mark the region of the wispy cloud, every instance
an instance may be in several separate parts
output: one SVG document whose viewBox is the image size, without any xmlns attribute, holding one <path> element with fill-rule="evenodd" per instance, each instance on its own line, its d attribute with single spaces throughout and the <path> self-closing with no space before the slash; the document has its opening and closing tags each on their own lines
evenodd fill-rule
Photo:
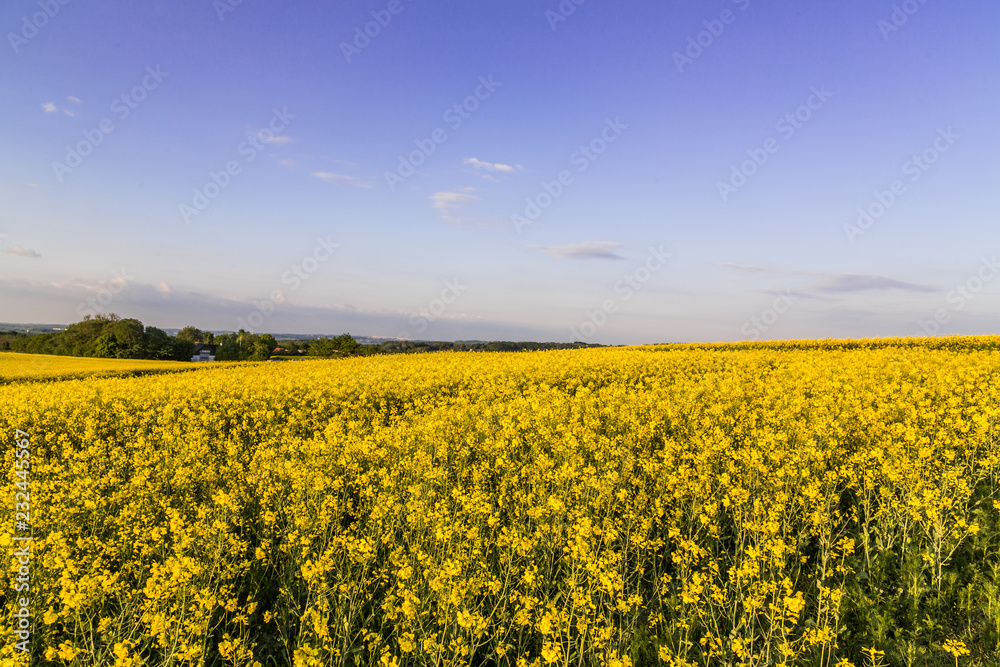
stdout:
<svg viewBox="0 0 1000 667">
<path fill-rule="evenodd" d="M 464 159 L 463 163 L 471 165 L 477 169 L 482 169 L 488 171 L 510 173 L 512 173 L 516 171 L 515 167 L 509 165 L 498 163 L 492 163 L 480 160 L 474 157 Z"/>
<path fill-rule="evenodd" d="M 455 222 L 460 223 L 466 220 L 457 214 L 461 206 L 478 200 L 478 197 L 467 193 L 475 191 L 475 188 L 468 187 L 458 191 L 454 191 L 450 192 L 446 191 L 438 192 L 429 197 L 432 201 L 435 208 L 441 211 L 442 219 L 449 222 Z"/>
<path fill-rule="evenodd" d="M 742 272 L 756 274 L 781 273 L 781 270 L 763 266 L 747 264 L 729 263 L 718 263 L 719 266 L 736 270 Z"/>
<path fill-rule="evenodd" d="M 861 274 L 833 274 L 814 286 L 817 291 L 825 293 L 846 293 L 877 290 L 898 290 L 921 293 L 936 292 L 940 290 L 929 286 L 907 282 L 881 276 Z"/>
<path fill-rule="evenodd" d="M 332 183 L 344 183 L 361 188 L 370 188 L 371 185 L 356 177 L 347 175 L 343 175 L 329 172 L 318 171 L 311 174 L 322 180 Z"/>
<path fill-rule="evenodd" d="M 75 112 L 69 109 L 60 109 L 54 102 L 47 102 L 41 104 L 44 112 L 49 113 L 55 113 L 61 110 L 65 114 L 71 117 L 75 117 Z M 82 101 L 78 98 L 74 96 L 69 96 L 65 99 L 77 104 L 82 104 Z"/>
<path fill-rule="evenodd" d="M 527 247 L 538 249 L 551 256 L 563 259 L 606 259 L 617 260 L 625 259 L 614 250 L 623 244 L 616 242 L 605 241 L 601 242 L 588 242 L 573 244 L 543 246 L 545 245 L 531 245 Z"/>
<path fill-rule="evenodd" d="M 941 291 L 931 286 L 903 281 L 888 277 L 871 274 L 837 273 L 819 272 L 789 269 L 784 269 L 750 264 L 720 263 L 717 265 L 747 274 L 769 276 L 799 276 L 814 277 L 815 281 L 805 286 L 803 296 L 809 296 L 808 292 L 833 295 L 872 291 L 896 290 L 920 293 L 930 293 Z"/>
<path fill-rule="evenodd" d="M 4 249 L 4 251 L 11 254 L 15 254 L 30 258 L 41 258 L 41 254 L 32 249 L 23 248 L 17 245 Z"/>
<path fill-rule="evenodd" d="M 294 141 L 290 136 L 284 135 L 274 135 L 270 132 L 258 131 L 256 136 L 265 143 L 274 144 L 286 144 Z"/>
</svg>

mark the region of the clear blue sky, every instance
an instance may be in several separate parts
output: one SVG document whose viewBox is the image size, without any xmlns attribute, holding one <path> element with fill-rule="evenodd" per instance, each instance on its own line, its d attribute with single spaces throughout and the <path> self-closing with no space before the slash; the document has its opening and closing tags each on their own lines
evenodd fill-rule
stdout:
<svg viewBox="0 0 1000 667">
<path fill-rule="evenodd" d="M 1000 127 L 995 119 L 1000 100 L 1000 5 L 988 0 L 809 3 L 751 0 L 705 2 L 581 0 L 278 2 L 217 0 L 158 2 L 9 1 L 0 10 L 0 321 L 69 323 L 92 311 L 119 313 L 158 326 L 451 339 L 519 339 L 613 343 L 907 335 L 1000 333 L 1000 234 Z"/>
</svg>

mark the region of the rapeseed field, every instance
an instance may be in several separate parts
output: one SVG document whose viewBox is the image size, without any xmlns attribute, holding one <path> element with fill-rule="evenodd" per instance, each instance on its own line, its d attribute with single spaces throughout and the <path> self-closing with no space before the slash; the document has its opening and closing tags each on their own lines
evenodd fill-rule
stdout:
<svg viewBox="0 0 1000 667">
<path fill-rule="evenodd" d="M 1 663 L 27 665 L 27 654 L 15 647 L 20 596 L 29 600 L 32 665 L 227 665 L 534 666 L 995 665 L 1000 664 L 1000 500 L 997 496 L 1000 338 L 670 346 L 519 353 L 442 353 L 283 364 L 237 364 L 185 373 L 6 384 L 0 388 L 6 497 L 0 513 L 0 544 L 11 554 L 32 536 L 30 565 L 11 557 L 2 587 Z M 30 520 L 17 524 L 15 492 L 30 488 Z"/>
<path fill-rule="evenodd" d="M 136 375 L 149 373 L 193 370 L 190 362 L 82 357 L 36 354 L 28 354 L 4 351 L 0 351 L 0 384 L 33 380 L 55 380 L 102 376 Z"/>
</svg>

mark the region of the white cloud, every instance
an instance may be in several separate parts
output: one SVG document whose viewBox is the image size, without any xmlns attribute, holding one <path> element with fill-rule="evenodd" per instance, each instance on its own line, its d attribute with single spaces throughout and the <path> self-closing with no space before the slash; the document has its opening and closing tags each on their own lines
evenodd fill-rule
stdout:
<svg viewBox="0 0 1000 667">
<path fill-rule="evenodd" d="M 282 159 L 278 161 L 279 166 L 290 167 L 294 167 L 296 164 L 295 160 L 289 159 Z"/>
<path fill-rule="evenodd" d="M 48 102 L 41 105 L 43 109 L 46 113 L 53 113 L 57 111 L 57 108 L 55 104 L 51 102 Z"/>
<path fill-rule="evenodd" d="M 357 177 L 332 173 L 328 172 L 317 171 L 312 174 L 314 176 L 330 183 L 346 183 L 355 187 L 364 188 L 371 188 L 370 184 L 366 183 Z"/>
<path fill-rule="evenodd" d="M 264 143 L 278 145 L 290 143 L 294 141 L 293 138 L 287 135 L 279 135 L 269 128 L 257 128 L 259 129 L 248 128 L 248 132 Z"/>
<path fill-rule="evenodd" d="M 428 198 L 433 202 L 433 206 L 442 213 L 442 219 L 449 222 L 462 222 L 465 220 L 457 214 L 461 205 L 470 203 L 478 200 L 478 197 L 466 193 L 475 191 L 475 188 L 469 188 L 465 188 L 460 191 L 449 192 L 445 191 L 435 193 Z"/>
<path fill-rule="evenodd" d="M 601 242 L 587 242 L 572 244 L 545 246 L 539 245 L 529 245 L 529 247 L 538 249 L 551 256 L 564 259 L 625 259 L 613 250 L 623 245 L 617 242 L 603 241 Z"/>
<path fill-rule="evenodd" d="M 468 164 L 478 169 L 484 169 L 488 171 L 493 171 L 507 173 L 514 173 L 516 168 L 509 165 L 498 163 L 492 163 L 480 160 L 474 157 L 470 158 L 466 158 L 463 162 L 464 164 Z"/>
<path fill-rule="evenodd" d="M 14 245 L 4 251 L 8 253 L 20 255 L 25 257 L 34 258 L 41 258 L 41 254 L 34 250 L 20 247 L 21 246 Z"/>
<path fill-rule="evenodd" d="M 168 294 L 172 291 L 169 285 L 164 282 L 159 282 L 155 287 L 156 291 L 164 294 Z"/>
<path fill-rule="evenodd" d="M 67 100 L 75 103 L 82 104 L 82 100 L 74 96 L 69 96 L 68 95 Z"/>
<path fill-rule="evenodd" d="M 286 135 L 273 135 L 269 137 L 263 135 L 263 133 L 258 133 L 258 136 L 263 142 L 273 144 L 284 144 L 292 142 L 294 140 L 292 138 Z"/>
</svg>

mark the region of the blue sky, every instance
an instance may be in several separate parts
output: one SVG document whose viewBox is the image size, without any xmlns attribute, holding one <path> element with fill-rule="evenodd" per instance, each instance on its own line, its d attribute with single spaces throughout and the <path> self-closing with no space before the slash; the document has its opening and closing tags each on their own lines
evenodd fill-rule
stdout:
<svg viewBox="0 0 1000 667">
<path fill-rule="evenodd" d="M 13 0 L 0 8 L 0 199 L 0 321 L 69 323 L 90 312 L 116 312 L 156 326 L 449 339 L 581 340 L 615 344 L 697 341 L 998 333 L 1000 326 L 998 238 L 1000 128 L 995 120 L 1000 94 L 999 6 L 986 0 L 828 3 L 559 0 L 477 2 L 398 0 L 283 4 L 261 1 L 93 2 Z"/>
</svg>

